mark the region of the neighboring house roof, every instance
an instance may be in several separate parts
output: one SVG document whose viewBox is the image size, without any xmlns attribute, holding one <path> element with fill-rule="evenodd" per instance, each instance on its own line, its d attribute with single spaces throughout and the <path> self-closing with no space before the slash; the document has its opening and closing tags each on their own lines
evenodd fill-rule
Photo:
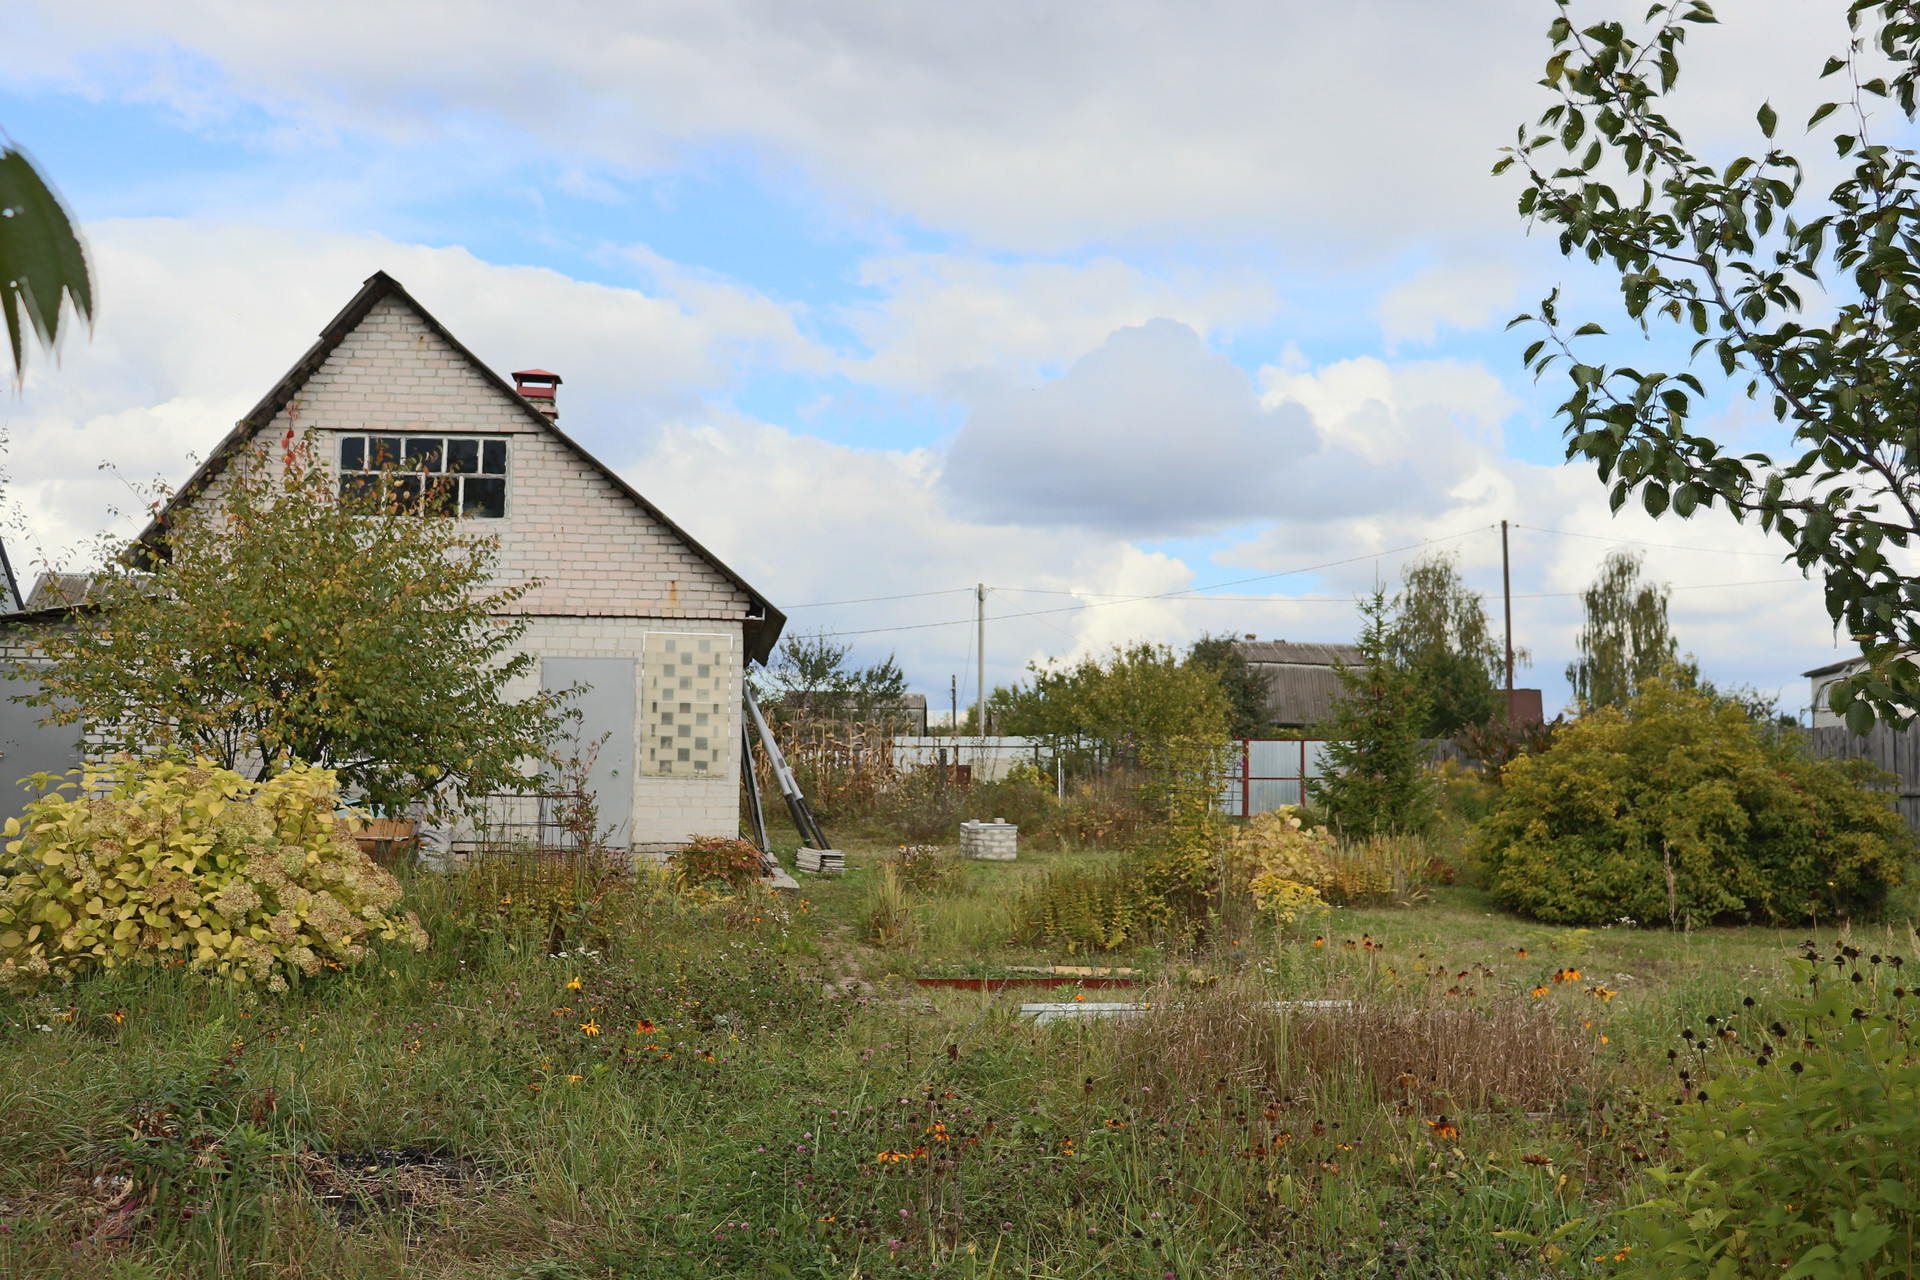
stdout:
<svg viewBox="0 0 1920 1280">
<path fill-rule="evenodd" d="M 1334 701 L 1342 687 L 1333 668 L 1329 666 L 1294 666 L 1273 665 L 1260 667 L 1268 679 L 1267 716 L 1275 726 L 1304 728 L 1328 720 L 1332 714 Z"/>
<path fill-rule="evenodd" d="M 1835 675 L 1855 668 L 1866 661 L 1863 656 L 1857 656 L 1807 671 L 1801 673 L 1804 678 L 1816 678 L 1829 675 Z"/>
<path fill-rule="evenodd" d="M 1356 645 L 1304 643 L 1277 640 L 1236 642 L 1233 648 L 1249 663 L 1332 667 L 1336 663 L 1358 665 L 1364 662 L 1364 655 Z"/>
<path fill-rule="evenodd" d="M 136 539 L 136 545 L 155 555 L 165 556 L 165 529 L 177 512 L 192 502 L 296 396 L 304 384 L 381 300 L 390 297 L 410 308 L 434 333 L 543 430 L 550 433 L 603 476 L 609 483 L 752 600 L 760 616 L 746 619 L 745 635 L 749 656 L 764 662 L 772 651 L 786 622 L 785 615 L 721 560 L 696 541 L 610 468 L 557 428 L 549 417 L 476 357 L 394 279 L 378 270 L 338 315 L 321 331 L 319 339 L 289 370 L 248 414 L 235 425 Z"/>
<path fill-rule="evenodd" d="M 1274 726 L 1291 728 L 1306 727 L 1329 719 L 1341 686 L 1334 669 L 1336 664 L 1355 666 L 1365 663 L 1364 653 L 1356 646 L 1344 644 L 1301 643 L 1280 640 L 1235 642 L 1234 649 L 1259 674 L 1267 679 L 1267 717 Z"/>
<path fill-rule="evenodd" d="M 26 612 L 73 607 L 87 603 L 93 591 L 93 576 L 89 574 L 41 572 L 29 592 L 24 608 Z"/>
</svg>

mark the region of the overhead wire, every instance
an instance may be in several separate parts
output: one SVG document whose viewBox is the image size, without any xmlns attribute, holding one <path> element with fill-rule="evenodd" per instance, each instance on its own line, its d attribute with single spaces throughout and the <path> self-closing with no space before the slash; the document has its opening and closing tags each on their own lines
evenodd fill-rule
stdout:
<svg viewBox="0 0 1920 1280">
<path fill-rule="evenodd" d="M 1055 608 L 1018 611 L 986 617 L 989 622 L 1025 619 L 1040 621 L 1053 614 L 1075 613 L 1122 604 L 1173 600 L 1272 605 L 1351 604 L 1352 596 L 1258 596 L 1209 594 L 1234 586 L 1306 574 L 1459 540 L 1495 526 L 1485 525 L 1453 534 L 1303 567 L 1255 575 L 1219 583 L 1148 594 L 1097 593 L 1054 588 L 995 587 L 991 590 L 1009 593 L 1063 595 L 1079 598 L 1083 603 Z M 1517 524 L 1513 528 L 1561 536 L 1692 551 L 1747 555 L 1771 554 L 1623 539 Z M 942 621 L 821 632 L 822 636 L 857 636 L 967 625 L 977 621 L 976 616 Z M 1789 584 L 1804 581 L 1801 577 L 1673 586 L 1672 591 L 1687 591 Z M 929 597 L 966 592 L 971 588 L 876 597 L 840 602 L 846 604 Z M 1573 598 L 1585 594 L 1581 591 L 1514 593 L 1513 599 Z"/>
</svg>

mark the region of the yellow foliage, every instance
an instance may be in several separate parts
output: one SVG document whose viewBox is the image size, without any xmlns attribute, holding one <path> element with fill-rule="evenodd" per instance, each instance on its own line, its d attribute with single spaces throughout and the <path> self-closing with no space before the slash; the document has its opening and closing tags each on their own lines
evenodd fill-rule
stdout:
<svg viewBox="0 0 1920 1280">
<path fill-rule="evenodd" d="M 283 991 L 294 972 L 309 977 L 362 960 L 373 936 L 425 949 L 428 940 L 415 915 L 392 913 L 402 891 L 393 876 L 366 857 L 335 818 L 340 806 L 333 772 L 301 765 L 259 784 L 203 761 L 139 761 L 122 755 L 106 766 L 72 771 L 78 780 L 48 787 L 26 810 L 25 821 L 8 819 L 0 882 L 0 985 L 128 965 L 180 964 L 193 971 Z"/>
<path fill-rule="evenodd" d="M 1325 826 L 1305 827 L 1294 806 L 1282 806 L 1277 810 L 1255 814 L 1229 841 L 1230 864 L 1249 881 L 1269 876 L 1321 890 L 1334 883 L 1335 871 L 1332 858 L 1338 844 Z"/>
<path fill-rule="evenodd" d="M 1229 842 L 1229 860 L 1234 873 L 1256 890 L 1260 881 L 1290 882 L 1317 890 L 1326 901 L 1349 904 L 1372 901 L 1403 902 L 1419 892 L 1427 882 L 1430 852 L 1418 837 L 1377 835 L 1360 842 L 1340 842 L 1324 826 L 1306 827 L 1293 806 L 1284 806 L 1274 811 L 1255 815 Z"/>
<path fill-rule="evenodd" d="M 1268 872 L 1255 877 L 1250 886 L 1256 902 L 1261 910 L 1272 912 L 1278 924 L 1285 926 L 1291 925 L 1303 914 L 1311 910 L 1324 910 L 1326 905 L 1318 889 Z"/>
</svg>

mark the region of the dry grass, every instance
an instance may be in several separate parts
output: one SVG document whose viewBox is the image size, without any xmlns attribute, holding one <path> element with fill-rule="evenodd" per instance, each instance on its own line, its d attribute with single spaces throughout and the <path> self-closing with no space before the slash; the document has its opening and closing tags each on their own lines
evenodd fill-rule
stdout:
<svg viewBox="0 0 1920 1280">
<path fill-rule="evenodd" d="M 1233 982 L 1200 989 L 1160 988 L 1142 996 L 1155 1006 L 1144 1015 L 1115 1025 L 1112 1046 L 1116 1076 L 1167 1102 L 1211 1093 L 1218 1087 L 1269 1089 L 1292 1098 L 1347 1096 L 1419 1112 L 1550 1111 L 1594 1084 L 1597 1062 L 1592 1043 L 1557 1012 L 1501 999 L 1421 1009 L 1389 992 L 1349 991 L 1338 996 L 1345 1004 L 1328 1008 L 1276 1004 L 1272 990 L 1254 982 Z"/>
</svg>

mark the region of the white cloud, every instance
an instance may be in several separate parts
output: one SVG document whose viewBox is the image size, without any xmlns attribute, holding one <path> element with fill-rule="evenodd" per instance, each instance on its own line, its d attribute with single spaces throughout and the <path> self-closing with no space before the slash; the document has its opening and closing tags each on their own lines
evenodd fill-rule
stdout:
<svg viewBox="0 0 1920 1280">
<path fill-rule="evenodd" d="M 965 386 L 970 374 L 1025 380 L 1095 349 L 1118 328 L 1171 318 L 1206 335 L 1267 319 L 1279 305 L 1270 286 L 1257 273 L 1202 273 L 1190 270 L 1158 274 L 1108 255 L 1082 263 L 1038 262 L 1011 263 L 958 255 L 917 254 L 874 257 L 861 265 L 860 283 L 882 293 L 876 302 L 846 309 L 846 317 L 872 354 L 857 371 L 864 380 L 946 393 Z"/>
<path fill-rule="evenodd" d="M 1094 8 L 986 0 L 966 5 L 838 0 L 663 0 L 615 6 L 563 0 L 533 12 L 501 0 L 481 0 L 459 10 L 355 0 L 320 7 L 189 0 L 158 6 L 126 0 L 37 0 L 0 15 L 0 73 L 14 82 L 164 103 L 200 124 L 258 133 L 265 145 L 310 144 L 354 131 L 410 147 L 434 139 L 470 147 L 476 130 L 493 130 L 495 147 L 537 147 L 573 167 L 656 172 L 708 147 L 745 148 L 781 172 L 797 166 L 832 202 L 896 214 L 999 246 L 1074 248 L 1091 239 L 1183 236 L 1195 230 L 1297 243 L 1321 258 L 1512 223 L 1511 188 L 1485 178 L 1496 148 L 1537 111 L 1547 12 L 1522 0 L 1480 0 L 1444 5 L 1378 0 L 1339 4 L 1160 3 L 1126 0 Z M 1785 119 L 1800 118 L 1785 103 L 1847 39 L 1841 14 L 1831 8 L 1772 0 L 1736 7 L 1687 45 L 1689 100 L 1716 130 L 1750 129 L 1758 85 L 1796 87 L 1774 95 Z"/>
<path fill-rule="evenodd" d="M 1519 279 L 1513 267 L 1505 262 L 1485 260 L 1453 263 L 1427 269 L 1390 289 L 1380 300 L 1378 311 L 1382 333 L 1390 350 L 1405 342 L 1431 344 L 1441 326 L 1462 330 L 1476 330 L 1509 318 Z"/>
</svg>

